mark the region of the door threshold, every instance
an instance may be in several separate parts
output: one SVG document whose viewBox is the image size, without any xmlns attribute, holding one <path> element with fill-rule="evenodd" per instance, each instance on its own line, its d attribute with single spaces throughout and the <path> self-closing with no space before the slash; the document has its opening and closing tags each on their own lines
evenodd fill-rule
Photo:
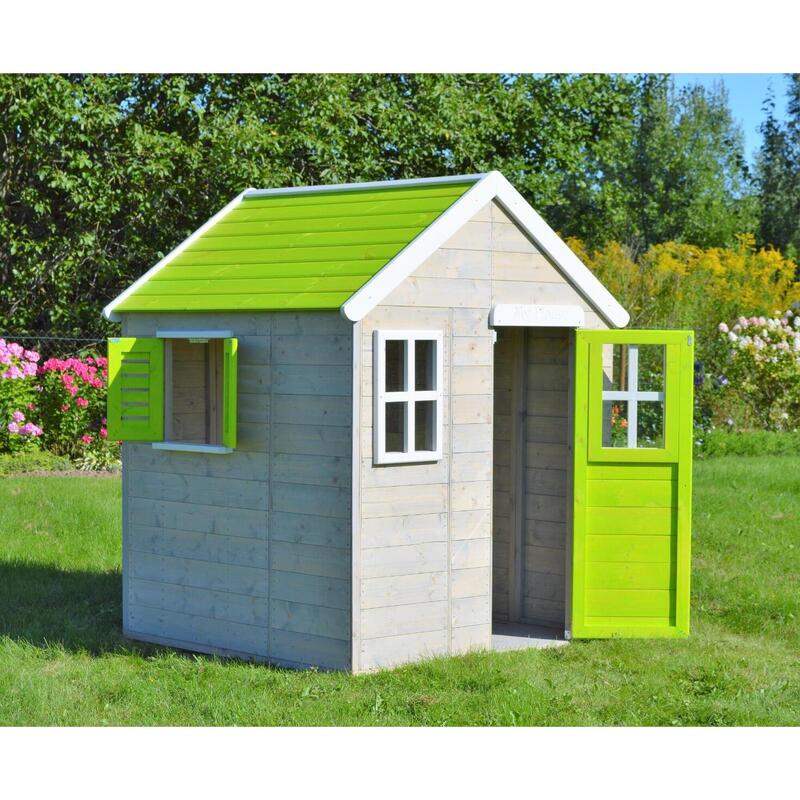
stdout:
<svg viewBox="0 0 800 800">
<path fill-rule="evenodd" d="M 564 638 L 563 631 L 556 628 L 518 623 L 492 622 L 492 650 L 497 651 L 506 651 L 528 649 L 537 649 L 563 646 L 569 643 Z"/>
</svg>

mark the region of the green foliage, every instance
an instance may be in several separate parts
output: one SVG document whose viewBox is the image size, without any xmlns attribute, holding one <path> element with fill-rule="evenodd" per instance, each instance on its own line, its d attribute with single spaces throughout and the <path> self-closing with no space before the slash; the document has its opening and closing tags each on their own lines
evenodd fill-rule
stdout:
<svg viewBox="0 0 800 800">
<path fill-rule="evenodd" d="M 783 432 L 762 430 L 746 431 L 730 431 L 722 429 L 713 429 L 709 430 L 696 430 L 695 435 L 695 455 L 700 458 L 727 456 L 796 456 L 800 451 L 800 432 Z"/>
<path fill-rule="evenodd" d="M 795 259 L 800 253 L 800 74 L 789 75 L 788 103 L 789 121 L 785 125 L 776 118 L 774 94 L 770 94 L 765 101 L 766 120 L 761 124 L 762 144 L 757 161 L 756 178 L 761 202 L 759 227 L 758 231 L 760 240 L 784 251 Z"/>
<path fill-rule="evenodd" d="M 724 357 L 718 368 L 722 375 L 723 392 L 736 398 L 760 427 L 769 430 L 796 430 L 800 425 L 800 318 L 789 309 L 781 318 L 751 317 L 740 317 L 730 330 L 723 321 L 719 327 L 719 337 L 725 346 Z"/>
<path fill-rule="evenodd" d="M 664 75 L 643 75 L 633 80 L 627 120 L 619 137 L 595 159 L 591 152 L 592 168 L 566 174 L 563 195 L 570 199 L 547 217 L 562 232 L 579 237 L 595 247 L 613 239 L 625 243 L 636 254 L 654 244 L 673 240 L 705 247 L 734 245 L 737 234 L 754 231 L 757 223 L 755 202 L 749 190 L 749 173 L 744 157 L 742 132 L 732 119 L 723 85 L 709 91 L 700 86 L 676 90 L 671 77 Z"/>
<path fill-rule="evenodd" d="M 68 470 L 72 468 L 72 464 L 67 458 L 42 450 L 31 450 L 33 451 L 10 453 L 0 453 L 0 476 L 10 475 L 36 471 L 55 471 Z"/>
<path fill-rule="evenodd" d="M 639 244 L 673 237 L 705 244 L 729 243 L 734 232 L 750 229 L 749 217 L 739 210 L 741 140 L 729 117 L 722 92 L 674 92 L 664 77 L 632 79 L 621 75 L 423 75 L 401 74 L 313 75 L 111 75 L 0 75 L 0 300 L 7 326 L 19 333 L 36 328 L 101 335 L 111 329 L 99 317 L 104 305 L 246 186 L 287 186 L 501 170 L 560 232 L 596 243 L 613 237 Z"/>
<path fill-rule="evenodd" d="M 576 642 L 556 650 L 484 653 L 432 661 L 364 676 L 296 671 L 193 655 L 126 640 L 121 631 L 120 480 L 94 477 L 13 478 L 0 481 L 0 725 L 795 725 L 800 724 L 800 602 L 796 577 L 800 568 L 800 458 L 712 458 L 696 464 L 695 475 L 691 637 L 681 640 L 617 640 Z"/>
</svg>

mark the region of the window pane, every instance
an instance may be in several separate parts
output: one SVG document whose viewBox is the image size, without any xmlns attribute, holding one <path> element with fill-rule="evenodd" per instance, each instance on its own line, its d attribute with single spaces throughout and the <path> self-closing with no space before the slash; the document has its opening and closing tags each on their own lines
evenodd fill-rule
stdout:
<svg viewBox="0 0 800 800">
<path fill-rule="evenodd" d="M 415 403 L 415 450 L 420 451 L 432 451 L 436 449 L 435 434 L 435 401 L 419 401 Z"/>
<path fill-rule="evenodd" d="M 403 402 L 388 402 L 385 406 L 385 432 L 386 452 L 405 452 L 406 410 L 407 403 Z"/>
<path fill-rule="evenodd" d="M 623 448 L 628 446 L 628 401 L 603 401 L 603 447 L 618 447 Z"/>
<path fill-rule="evenodd" d="M 385 343 L 385 390 L 388 392 L 406 390 L 406 352 L 407 342 L 403 340 L 387 340 Z"/>
<path fill-rule="evenodd" d="M 415 389 L 419 391 L 432 391 L 436 389 L 435 382 L 435 348 L 436 342 L 432 340 L 417 340 L 415 343 Z"/>
<path fill-rule="evenodd" d="M 637 448 L 664 448 L 664 403 L 659 401 L 639 401 L 637 405 Z"/>
<path fill-rule="evenodd" d="M 617 391 L 627 391 L 628 387 L 628 370 L 629 358 L 628 345 L 620 344 L 603 344 L 603 350 L 604 390 Z"/>
<path fill-rule="evenodd" d="M 638 391 L 653 391 L 660 392 L 664 391 L 665 345 L 638 345 Z"/>
</svg>

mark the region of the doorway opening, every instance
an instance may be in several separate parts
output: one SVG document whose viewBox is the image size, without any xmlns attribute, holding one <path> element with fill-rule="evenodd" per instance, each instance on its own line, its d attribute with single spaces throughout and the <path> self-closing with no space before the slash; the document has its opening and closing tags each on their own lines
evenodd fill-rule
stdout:
<svg viewBox="0 0 800 800">
<path fill-rule="evenodd" d="M 571 490 L 571 353 L 573 333 L 569 328 L 499 327 L 494 362 L 494 419 L 492 591 L 492 615 L 494 648 L 501 649 L 544 645 L 563 640 L 568 610 L 568 560 L 570 555 L 568 537 Z"/>
</svg>

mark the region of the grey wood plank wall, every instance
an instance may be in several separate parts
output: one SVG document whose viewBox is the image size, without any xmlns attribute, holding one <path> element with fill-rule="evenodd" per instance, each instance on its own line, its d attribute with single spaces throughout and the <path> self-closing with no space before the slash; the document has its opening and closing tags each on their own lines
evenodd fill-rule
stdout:
<svg viewBox="0 0 800 800">
<path fill-rule="evenodd" d="M 336 312 L 279 313 L 169 314 L 128 314 L 123 321 L 124 335 L 154 336 L 158 329 L 185 330 L 210 329 L 231 330 L 239 340 L 238 445 L 234 453 L 223 455 L 156 451 L 147 443 L 126 443 L 124 450 L 125 632 L 131 636 L 197 650 L 250 656 L 289 665 L 350 669 L 350 568 L 351 328 Z"/>
<path fill-rule="evenodd" d="M 495 386 L 495 358 L 504 358 L 492 344 L 493 334 L 487 321 L 491 307 L 498 303 L 572 303 L 585 309 L 587 327 L 606 327 L 596 313 L 496 203 L 488 204 L 362 321 L 360 519 L 360 605 L 352 612 L 360 617 L 361 640 L 355 650 L 354 670 L 367 670 L 425 657 L 490 646 L 492 602 L 502 611 L 502 598 L 491 594 L 493 560 L 496 580 L 502 581 L 506 560 L 502 541 L 496 539 L 492 555 L 493 504 L 499 509 L 494 521 L 502 537 L 503 511 L 509 499 L 503 488 L 510 466 L 510 387 L 503 379 Z M 445 378 L 443 459 L 435 464 L 376 466 L 372 464 L 372 336 L 377 329 L 440 329 L 444 335 Z M 559 419 L 549 417 L 544 425 L 558 435 Z M 536 557 L 540 543 L 532 537 L 530 555 Z M 535 423 L 530 443 L 537 444 Z"/>
</svg>

